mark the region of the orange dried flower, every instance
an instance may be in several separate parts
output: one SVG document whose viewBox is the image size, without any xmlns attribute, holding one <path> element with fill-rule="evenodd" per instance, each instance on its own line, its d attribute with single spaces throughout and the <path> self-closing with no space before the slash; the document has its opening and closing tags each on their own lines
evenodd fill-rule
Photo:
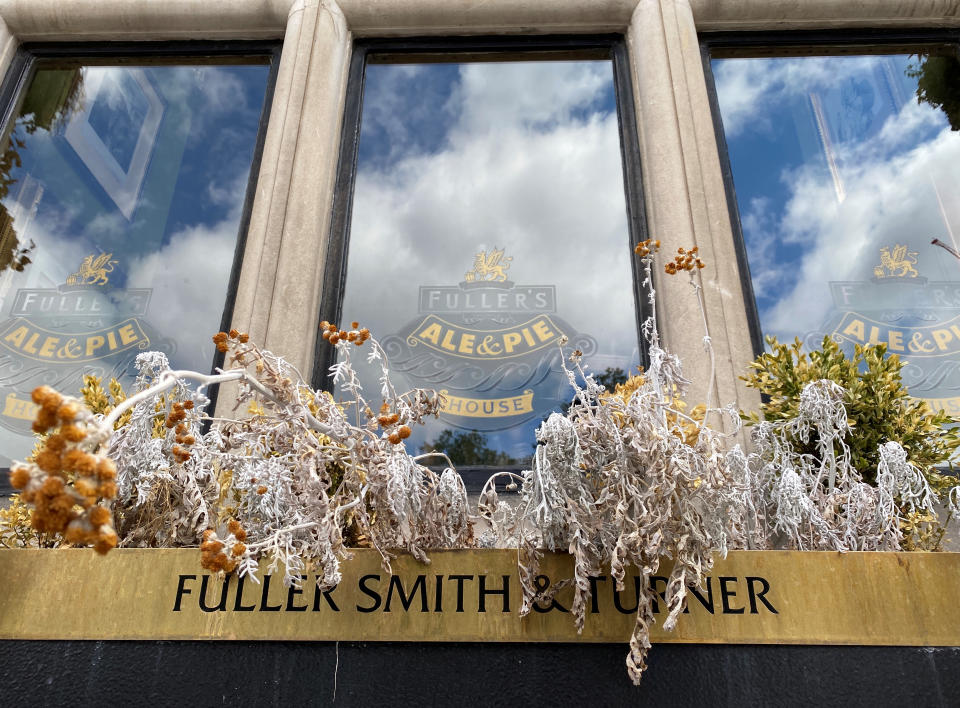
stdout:
<svg viewBox="0 0 960 708">
<path fill-rule="evenodd" d="M 256 492 L 258 495 L 262 495 L 266 493 L 268 489 L 265 485 L 261 485 L 257 488 Z"/>
<path fill-rule="evenodd" d="M 10 474 L 10 483 L 12 487 L 19 490 L 24 488 L 28 483 L 30 479 L 29 469 L 25 467 L 19 466 L 11 469 Z"/>
<path fill-rule="evenodd" d="M 96 497 L 97 487 L 94 483 L 83 478 L 82 478 L 73 483 L 74 488 L 81 496 L 88 497 Z"/>
<path fill-rule="evenodd" d="M 247 534 L 239 522 L 232 518 L 228 523 L 228 530 L 240 541 L 246 540 Z"/>
<path fill-rule="evenodd" d="M 89 515 L 90 523 L 94 526 L 100 526 L 109 522 L 110 520 L 110 513 L 108 509 L 98 505 L 90 509 Z"/>
<path fill-rule="evenodd" d="M 53 433 L 47 439 L 45 445 L 47 449 L 53 452 L 60 453 L 62 452 L 66 445 L 66 441 L 62 435 L 58 433 Z"/>
<path fill-rule="evenodd" d="M 114 461 L 108 458 L 103 458 L 97 463 L 96 474 L 97 478 L 101 481 L 111 481 L 115 479 L 117 470 Z"/>
<path fill-rule="evenodd" d="M 44 406 L 39 409 L 36 419 L 32 426 L 34 431 L 38 433 L 44 433 L 50 428 L 55 426 L 58 422 L 55 408 L 51 408 Z"/>
<path fill-rule="evenodd" d="M 405 439 L 409 437 L 412 433 L 411 429 L 406 425 L 401 425 L 397 432 L 401 439 Z"/>
<path fill-rule="evenodd" d="M 40 406 L 58 408 L 62 400 L 62 396 L 50 386 L 43 385 L 36 388 L 32 391 L 31 397 L 34 403 Z"/>
<path fill-rule="evenodd" d="M 202 542 L 200 547 L 202 551 L 206 551 L 210 553 L 216 553 L 223 549 L 224 545 L 223 543 L 211 535 L 210 537 L 206 537 L 206 533 L 205 536 L 206 540 Z"/>
<path fill-rule="evenodd" d="M 82 441 L 86 436 L 86 432 L 76 425 L 64 425 L 60 431 L 63 437 L 68 441 L 76 443 Z"/>
<path fill-rule="evenodd" d="M 68 471 L 72 471 L 76 470 L 77 466 L 86 454 L 81 450 L 74 448 L 64 453 L 61 459 L 63 468 Z"/>
<path fill-rule="evenodd" d="M 118 541 L 117 534 L 111 530 L 100 534 L 98 541 L 94 545 L 94 549 L 99 555 L 104 555 L 116 546 Z"/>
<path fill-rule="evenodd" d="M 68 524 L 64 535 L 67 542 L 71 544 L 81 544 L 86 542 L 89 532 L 89 530 L 81 519 L 75 519 Z"/>
<path fill-rule="evenodd" d="M 57 415 L 60 420 L 64 422 L 71 421 L 80 413 L 80 406 L 75 402 L 70 401 L 63 404 L 57 409 Z"/>
<path fill-rule="evenodd" d="M 44 449 L 36 455 L 35 462 L 40 469 L 50 474 L 58 474 L 61 470 L 61 460 L 60 455 L 52 451 Z"/>
<path fill-rule="evenodd" d="M 388 437 L 389 442 L 395 445 L 401 443 L 401 438 L 398 432 L 391 432 Z"/>
<path fill-rule="evenodd" d="M 75 466 L 75 470 L 80 474 L 87 476 L 95 476 L 98 459 L 93 455 L 85 453 L 81 453 L 81 456 L 78 457 Z"/>
<path fill-rule="evenodd" d="M 62 479 L 58 477 L 46 477 L 43 482 L 41 489 L 42 493 L 48 495 L 56 495 L 62 492 L 64 488 L 64 483 Z"/>
</svg>

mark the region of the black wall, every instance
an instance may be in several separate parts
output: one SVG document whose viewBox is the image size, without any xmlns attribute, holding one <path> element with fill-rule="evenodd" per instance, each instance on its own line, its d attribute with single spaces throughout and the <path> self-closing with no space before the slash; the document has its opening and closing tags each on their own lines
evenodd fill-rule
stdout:
<svg viewBox="0 0 960 708">
<path fill-rule="evenodd" d="M 474 706 L 611 706 L 653 704 L 660 706 L 960 706 L 960 648 L 655 645 L 650 654 L 648 671 L 640 688 L 633 687 L 625 674 L 625 645 L 527 644 L 327 643 L 278 642 L 0 641 L 0 705 L 91 705 L 100 707 L 138 705 L 211 706 L 215 705 Z"/>
</svg>

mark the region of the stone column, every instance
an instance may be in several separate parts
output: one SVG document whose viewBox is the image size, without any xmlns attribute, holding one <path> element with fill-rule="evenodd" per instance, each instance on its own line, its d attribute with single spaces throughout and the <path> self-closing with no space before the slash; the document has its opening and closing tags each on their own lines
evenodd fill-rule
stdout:
<svg viewBox="0 0 960 708">
<path fill-rule="evenodd" d="M 733 238 L 694 18 L 687 0 L 639 0 L 627 35 L 640 139 L 644 195 L 650 234 L 662 242 L 659 271 L 656 275 L 659 327 L 666 348 L 682 357 L 686 376 L 693 382 L 687 398 L 691 405 L 711 399 L 713 405 L 735 403 L 747 409 L 757 406 L 760 397 L 737 379 L 753 356 Z M 686 273 L 668 277 L 662 270 L 662 264 L 672 259 L 680 246 L 687 249 L 697 245 L 706 267 L 695 276 L 702 286 L 706 321 L 715 354 L 716 384 L 710 392 L 711 361 L 704 347 L 704 318 Z"/>
<path fill-rule="evenodd" d="M 10 31 L 6 23 L 0 18 L 0 77 L 5 76 L 11 64 L 19 44 L 16 37 Z"/>
<path fill-rule="evenodd" d="M 335 3 L 308 0 L 294 4 L 288 23 L 244 256 L 244 263 L 235 305 L 234 326 L 249 332 L 256 341 L 282 354 L 308 376 L 311 365 L 338 156 L 342 115 L 352 38 Z"/>
</svg>

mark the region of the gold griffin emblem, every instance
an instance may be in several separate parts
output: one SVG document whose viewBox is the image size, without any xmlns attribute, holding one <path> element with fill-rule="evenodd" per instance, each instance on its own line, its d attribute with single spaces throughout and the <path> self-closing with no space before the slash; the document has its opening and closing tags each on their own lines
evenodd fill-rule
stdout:
<svg viewBox="0 0 960 708">
<path fill-rule="evenodd" d="M 111 260 L 112 252 L 98 255 L 88 255 L 82 262 L 78 271 L 70 275 L 66 281 L 66 285 L 104 285 L 108 283 L 108 273 L 112 272 L 117 261 Z"/>
<path fill-rule="evenodd" d="M 497 282 L 502 282 L 507 280 L 506 272 L 513 257 L 504 257 L 504 249 L 497 250 L 494 248 L 488 255 L 486 251 L 481 251 L 474 256 L 474 270 L 467 272 L 464 277 L 465 281 L 470 282 L 490 281 Z"/>
<path fill-rule="evenodd" d="M 906 244 L 897 244 L 892 247 L 881 247 L 880 252 L 881 264 L 874 267 L 874 276 L 878 279 L 894 277 L 907 277 L 914 278 L 918 276 L 918 271 L 913 267 L 917 262 L 918 252 L 909 252 Z"/>
</svg>

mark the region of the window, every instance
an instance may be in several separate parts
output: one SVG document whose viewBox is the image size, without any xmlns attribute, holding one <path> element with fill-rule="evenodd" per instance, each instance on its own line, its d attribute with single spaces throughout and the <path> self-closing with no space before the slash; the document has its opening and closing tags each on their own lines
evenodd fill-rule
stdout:
<svg viewBox="0 0 960 708">
<path fill-rule="evenodd" d="M 154 55 L 148 46 L 75 50 L 46 47 L 25 53 L 19 63 L 21 80 L 5 127 L 0 196 L 0 465 L 29 454 L 33 446 L 31 389 L 43 384 L 78 393 L 87 374 L 117 380 L 127 389 L 133 381 L 135 356 L 146 350 L 164 351 L 175 368 L 211 369 L 216 354 L 210 338 L 229 318 L 239 245 L 248 209 L 249 183 L 270 84 L 273 47 L 261 44 L 230 48 L 220 45 L 176 49 L 166 45 Z"/>
<path fill-rule="evenodd" d="M 642 240 L 640 215 L 628 215 L 640 203 L 636 193 L 625 199 L 623 164 L 635 181 L 635 160 L 622 158 L 623 133 L 635 132 L 628 116 L 618 115 L 618 95 L 625 87 L 615 79 L 617 40 L 554 39 L 528 45 L 490 46 L 475 41 L 465 57 L 435 44 L 360 44 L 351 91 L 362 92 L 362 109 L 347 119 L 341 159 L 349 173 L 342 179 L 339 210 L 351 216 L 338 225 L 341 258 L 331 257 L 328 284 L 346 280 L 342 291 L 327 290 L 323 320 L 362 323 L 382 341 L 394 375 L 406 386 L 443 391 L 447 401 L 440 418 L 416 429 L 407 444 L 412 453 L 435 449 L 447 452 L 458 466 L 527 464 L 535 446 L 535 429 L 548 414 L 568 404 L 572 392 L 560 362 L 562 352 L 582 351 L 585 364 L 608 384 L 622 381 L 642 363 L 631 242 Z M 367 397 L 376 400 L 379 368 L 370 366 L 361 378 Z M 333 348 L 320 342 L 317 376 L 325 378 Z"/>
<path fill-rule="evenodd" d="M 824 336 L 832 336 L 852 348 L 854 344 L 882 343 L 905 359 L 904 380 L 912 395 L 954 415 L 960 413 L 960 177 L 960 55 L 956 44 L 897 44 L 780 49 L 781 57 L 708 39 L 715 48 L 710 62 L 729 159 L 760 329 L 784 342 L 799 337 L 808 348 L 818 348 Z"/>
</svg>

